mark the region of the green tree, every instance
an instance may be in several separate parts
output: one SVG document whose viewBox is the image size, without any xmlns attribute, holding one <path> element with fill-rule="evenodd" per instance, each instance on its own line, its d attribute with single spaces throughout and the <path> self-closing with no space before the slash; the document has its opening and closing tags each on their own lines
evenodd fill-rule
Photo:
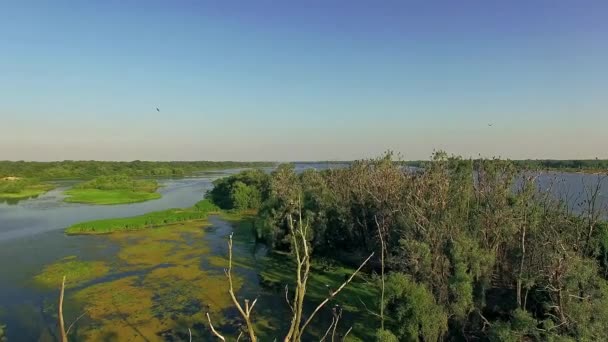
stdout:
<svg viewBox="0 0 608 342">
<path fill-rule="evenodd" d="M 250 209 L 254 209 L 259 207 L 261 202 L 261 196 L 260 192 L 257 188 L 253 186 L 249 186 L 244 183 L 240 181 L 235 181 L 232 185 L 230 193 L 230 200 L 233 208 L 241 210 Z"/>
<path fill-rule="evenodd" d="M 394 320 L 391 330 L 395 332 L 400 341 L 438 341 L 447 331 L 447 315 L 442 307 L 436 303 L 434 296 L 424 285 L 418 284 L 412 280 L 410 276 L 398 273 L 392 273 L 387 277 L 385 303 L 387 318 Z"/>
</svg>

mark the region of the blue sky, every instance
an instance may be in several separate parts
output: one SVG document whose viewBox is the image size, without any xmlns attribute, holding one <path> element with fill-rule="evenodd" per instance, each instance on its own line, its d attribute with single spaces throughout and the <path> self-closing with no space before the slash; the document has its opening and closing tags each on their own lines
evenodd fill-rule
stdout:
<svg viewBox="0 0 608 342">
<path fill-rule="evenodd" d="M 315 160 L 371 158 L 390 148 L 407 159 L 427 158 L 435 148 L 466 156 L 499 156 L 513 158 L 608 158 L 608 1 L 595 1 L 111 1 L 4 1 L 0 2 L 0 159 L 51 160 L 73 159 L 146 160 Z"/>
</svg>

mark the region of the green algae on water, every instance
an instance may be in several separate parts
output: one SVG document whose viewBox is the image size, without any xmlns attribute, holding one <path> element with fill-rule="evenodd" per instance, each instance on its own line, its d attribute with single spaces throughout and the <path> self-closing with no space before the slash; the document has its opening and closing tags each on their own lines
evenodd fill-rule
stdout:
<svg viewBox="0 0 608 342">
<path fill-rule="evenodd" d="M 66 288 L 74 287 L 97 278 L 103 277 L 109 272 L 110 268 L 106 263 L 99 261 L 80 261 L 74 256 L 70 256 L 47 266 L 37 275 L 34 278 L 35 283 L 40 286 L 47 288 L 60 288 L 63 276 L 66 276 Z"/>
<path fill-rule="evenodd" d="M 81 340 L 144 341 L 163 341 L 171 337 L 181 341 L 188 332 L 188 328 L 192 328 L 193 340 L 204 340 L 203 331 L 192 327 L 204 325 L 206 321 L 205 313 L 210 311 L 213 321 L 220 325 L 224 320 L 223 313 L 232 307 L 232 302 L 227 291 L 227 281 L 225 275 L 201 269 L 201 265 L 210 257 L 207 242 L 203 239 L 205 232 L 204 227 L 209 223 L 197 221 L 182 223 L 140 231 L 126 231 L 105 236 L 100 238 L 109 239 L 119 244 L 116 265 L 117 277 L 123 276 L 82 289 L 68 296 L 68 300 L 76 302 L 87 312 L 87 320 L 80 324 L 77 335 Z M 236 292 L 242 285 L 243 279 L 234 273 L 234 285 Z"/>
</svg>

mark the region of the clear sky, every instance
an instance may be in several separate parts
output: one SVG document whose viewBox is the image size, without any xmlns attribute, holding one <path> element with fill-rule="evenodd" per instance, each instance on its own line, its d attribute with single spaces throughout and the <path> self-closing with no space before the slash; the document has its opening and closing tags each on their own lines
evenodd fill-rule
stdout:
<svg viewBox="0 0 608 342">
<path fill-rule="evenodd" d="M 8 0 L 0 2 L 0 159 L 49 160 L 78 159 L 129 160 L 307 160 L 352 159 L 376 156 L 388 148 L 401 153 L 405 159 L 427 158 L 435 148 L 466 156 L 499 156 L 513 158 L 608 158 L 608 1 L 565 0 L 485 1 L 331 1 L 147 1 L 44 1 Z"/>
</svg>

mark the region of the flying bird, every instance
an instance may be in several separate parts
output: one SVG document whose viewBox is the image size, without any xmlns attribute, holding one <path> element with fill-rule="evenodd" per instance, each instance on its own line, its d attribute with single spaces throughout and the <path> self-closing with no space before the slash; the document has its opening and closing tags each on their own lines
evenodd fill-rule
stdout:
<svg viewBox="0 0 608 342">
<path fill-rule="evenodd" d="M 156 108 L 157 112 L 160 112 L 159 108 L 157 106 Z"/>
<path fill-rule="evenodd" d="M 488 123 L 488 126 L 491 127 L 494 125 L 492 123 Z"/>
</svg>

